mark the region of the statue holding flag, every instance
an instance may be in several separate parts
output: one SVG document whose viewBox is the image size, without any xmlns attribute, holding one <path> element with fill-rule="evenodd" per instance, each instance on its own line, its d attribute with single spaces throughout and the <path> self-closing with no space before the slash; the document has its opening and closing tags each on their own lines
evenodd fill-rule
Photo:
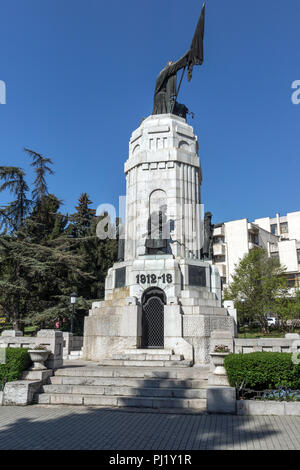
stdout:
<svg viewBox="0 0 300 470">
<path fill-rule="evenodd" d="M 186 106 L 177 102 L 177 98 L 183 77 L 186 68 L 188 68 L 188 81 L 190 81 L 192 77 L 193 65 L 201 65 L 203 62 L 203 46 L 204 32 L 205 10 L 205 5 L 204 3 L 201 13 L 190 48 L 176 63 L 170 61 L 158 76 L 154 94 L 154 105 L 152 115 L 170 113 L 185 117 L 188 110 Z M 177 89 L 177 72 L 183 68 L 183 72 Z"/>
</svg>

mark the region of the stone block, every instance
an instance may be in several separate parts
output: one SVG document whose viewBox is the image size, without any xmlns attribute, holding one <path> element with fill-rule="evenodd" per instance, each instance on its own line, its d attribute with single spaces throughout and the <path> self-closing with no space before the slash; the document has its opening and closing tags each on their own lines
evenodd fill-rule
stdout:
<svg viewBox="0 0 300 470">
<path fill-rule="evenodd" d="M 237 400 L 237 414 L 242 415 L 278 415 L 285 415 L 285 403 L 283 402 L 270 401 L 250 400 Z"/>
<path fill-rule="evenodd" d="M 285 414 L 289 416 L 300 416 L 300 402 L 285 402 Z"/>
<path fill-rule="evenodd" d="M 221 375 L 213 374 L 213 373 L 209 375 L 208 381 L 208 385 L 213 386 L 229 386 L 229 384 L 228 379 L 226 375 Z"/>
<path fill-rule="evenodd" d="M 49 378 L 52 376 L 53 376 L 53 370 L 27 370 L 29 371 L 24 371 L 22 375 L 22 380 L 29 380 L 36 381 L 40 381 L 43 383 L 47 383 Z"/>
<path fill-rule="evenodd" d="M 295 340 L 300 339 L 300 335 L 296 333 L 287 333 L 286 335 L 285 333 L 285 338 L 288 339 L 293 339 Z"/>
<path fill-rule="evenodd" d="M 231 387 L 225 387 L 219 386 L 221 387 L 208 386 L 207 391 L 207 409 L 208 413 L 212 413 L 217 414 L 217 413 L 226 414 L 236 414 L 236 392 L 235 388 Z"/>
<path fill-rule="evenodd" d="M 180 306 L 178 305 L 165 305 L 164 310 L 164 333 L 165 337 L 181 337 L 182 335 L 182 316 L 180 312 Z"/>
<path fill-rule="evenodd" d="M 3 405 L 19 405 L 23 406 L 31 404 L 33 401 L 34 394 L 38 392 L 41 386 L 42 382 L 40 381 L 18 380 L 20 381 L 7 382 L 5 385 L 3 395 Z"/>
<path fill-rule="evenodd" d="M 4 337 L 23 337 L 23 333 L 22 331 L 14 330 L 3 330 L 1 336 Z"/>
</svg>

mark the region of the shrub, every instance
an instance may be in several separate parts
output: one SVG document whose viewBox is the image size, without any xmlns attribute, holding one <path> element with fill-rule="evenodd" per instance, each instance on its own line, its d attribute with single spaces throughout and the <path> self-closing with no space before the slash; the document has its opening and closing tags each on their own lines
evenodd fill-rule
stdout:
<svg viewBox="0 0 300 470">
<path fill-rule="evenodd" d="M 296 390 L 300 388 L 300 364 L 294 364 L 292 361 L 292 353 L 268 352 L 255 352 L 244 354 L 231 354 L 226 357 L 224 361 L 224 365 L 226 370 L 229 383 L 233 387 L 240 387 L 243 383 L 243 388 L 251 388 L 256 390 L 273 389 L 281 386 Z"/>
<path fill-rule="evenodd" d="M 6 348 L 6 364 L 0 364 L 0 390 L 3 389 L 6 382 L 17 380 L 21 377 L 22 372 L 27 369 L 28 369 L 32 362 L 31 361 L 29 354 L 26 349 L 22 348 Z"/>
</svg>

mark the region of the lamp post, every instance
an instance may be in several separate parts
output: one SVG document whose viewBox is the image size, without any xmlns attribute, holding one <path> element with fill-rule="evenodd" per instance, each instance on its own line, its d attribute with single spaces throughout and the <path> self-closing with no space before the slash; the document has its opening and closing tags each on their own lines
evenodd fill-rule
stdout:
<svg viewBox="0 0 300 470">
<path fill-rule="evenodd" d="M 73 333 L 74 314 L 75 306 L 77 299 L 78 296 L 76 292 L 73 292 L 70 296 L 70 302 L 72 305 L 72 309 L 71 326 L 71 333 Z"/>
<path fill-rule="evenodd" d="M 244 307 L 245 303 L 245 299 L 243 298 L 241 298 L 241 300 L 243 307 L 243 311 L 242 315 L 244 326 L 244 338 L 245 336 L 245 311 Z"/>
</svg>

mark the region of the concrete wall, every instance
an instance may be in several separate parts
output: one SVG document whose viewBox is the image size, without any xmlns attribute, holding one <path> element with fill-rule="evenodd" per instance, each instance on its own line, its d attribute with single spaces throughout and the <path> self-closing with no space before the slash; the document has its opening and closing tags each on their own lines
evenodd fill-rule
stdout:
<svg viewBox="0 0 300 470">
<path fill-rule="evenodd" d="M 227 243 L 227 251 L 226 255 L 227 261 L 227 283 L 231 281 L 231 277 L 235 271 L 235 265 L 239 263 L 242 258 L 249 252 L 248 225 L 248 219 L 242 219 L 225 223 L 225 239 Z"/>
<path fill-rule="evenodd" d="M 288 272 L 297 272 L 298 270 L 298 264 L 296 246 L 296 240 L 288 240 L 286 241 L 281 241 L 278 245 L 280 262 L 281 264 L 282 265 L 286 267 Z"/>
<path fill-rule="evenodd" d="M 234 353 L 248 353 L 260 351 L 283 352 L 293 352 L 300 351 L 300 336 L 296 334 L 287 334 L 285 338 L 256 338 L 252 339 L 236 338 L 233 339 L 234 345 Z"/>
<path fill-rule="evenodd" d="M 300 240 L 300 210 L 296 212 L 289 213 L 287 214 L 288 228 L 289 238 L 292 239 Z"/>
</svg>

